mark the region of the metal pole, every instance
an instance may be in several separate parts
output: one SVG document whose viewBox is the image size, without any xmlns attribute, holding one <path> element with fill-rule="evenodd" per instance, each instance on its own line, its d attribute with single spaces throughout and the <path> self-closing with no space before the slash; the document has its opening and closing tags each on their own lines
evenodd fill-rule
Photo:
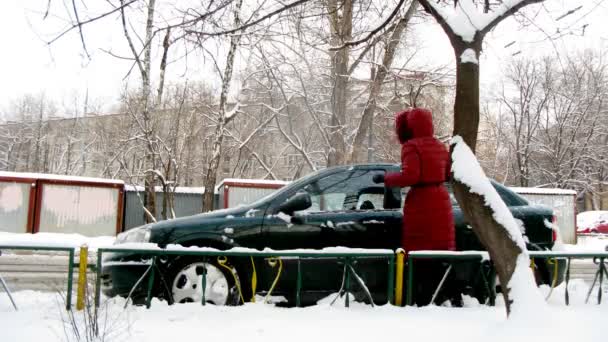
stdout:
<svg viewBox="0 0 608 342">
<path fill-rule="evenodd" d="M 68 282 L 67 286 L 66 303 L 66 308 L 67 310 L 71 310 L 72 288 L 73 277 L 73 273 L 74 261 L 73 263 L 74 255 L 74 250 L 73 248 L 69 250 L 68 271 Z"/>
<path fill-rule="evenodd" d="M 395 294 L 395 306 L 402 306 L 403 302 L 403 279 L 404 261 L 405 251 L 400 248 L 396 252 L 397 256 L 396 267 L 396 271 Z"/>
<path fill-rule="evenodd" d="M 408 305 L 412 305 L 413 303 L 413 298 L 414 276 L 414 256 L 410 255 L 409 254 L 407 264 L 408 262 L 408 274 L 407 293 L 407 297 L 406 304 Z"/>
<path fill-rule="evenodd" d="M 431 304 L 434 302 L 446 279 L 450 272 L 452 268 L 452 265 L 450 264 L 443 276 L 434 293 L 431 299 Z"/>
<path fill-rule="evenodd" d="M 602 296 L 602 288 L 603 278 L 605 270 L 604 262 L 604 258 L 600 258 L 600 263 L 599 268 L 600 266 L 599 273 L 600 271 L 599 277 L 598 296 L 598 304 L 601 304 Z"/>
<path fill-rule="evenodd" d="M 388 280 L 387 297 L 387 303 L 394 304 L 395 281 L 395 259 L 394 255 L 390 255 L 389 257 L 388 270 L 388 277 L 387 282 Z"/>
<path fill-rule="evenodd" d="M 301 264 L 301 260 L 298 256 L 297 263 L 297 273 L 296 294 L 296 307 L 300 307 L 301 305 L 301 297 L 302 283 Z"/>
<path fill-rule="evenodd" d="M 571 258 L 568 258 L 567 261 L 566 275 L 565 284 L 566 282 L 565 291 L 565 302 L 568 307 L 569 304 L 569 292 L 568 288 L 569 284 L 570 274 Z"/>
<path fill-rule="evenodd" d="M 15 310 L 18 311 L 18 309 L 10 291 L 4 280 L 0 274 L 0 282 L 2 285 L 10 300 Z"/>
<path fill-rule="evenodd" d="M 201 291 L 202 295 L 201 302 L 204 307 L 206 304 L 206 284 L 207 270 L 205 266 L 204 268 L 203 266 L 201 278 L 202 276 L 201 283 L 202 286 Z"/>
<path fill-rule="evenodd" d="M 102 255 L 103 251 L 100 247 L 97 251 L 96 277 L 95 296 L 94 302 L 95 300 L 95 307 L 99 307 L 100 305 L 101 280 L 102 259 Z"/>
<path fill-rule="evenodd" d="M 88 248 L 86 244 L 80 247 L 79 260 L 79 267 L 78 280 L 77 295 L 77 299 L 76 308 L 78 312 L 84 309 L 85 299 L 85 291 L 87 284 L 87 275 L 88 253 Z"/>
<path fill-rule="evenodd" d="M 152 289 L 154 282 L 155 270 L 156 256 L 153 256 L 152 261 L 150 268 L 150 274 L 148 280 L 147 292 L 146 301 L 146 308 L 150 309 L 151 305 L 152 293 Z"/>
<path fill-rule="evenodd" d="M 344 268 L 345 276 L 345 296 L 346 294 L 345 303 L 345 307 L 349 308 L 349 302 L 350 282 L 350 258 L 346 257 L 348 258 L 345 258 L 345 270 Z"/>
</svg>

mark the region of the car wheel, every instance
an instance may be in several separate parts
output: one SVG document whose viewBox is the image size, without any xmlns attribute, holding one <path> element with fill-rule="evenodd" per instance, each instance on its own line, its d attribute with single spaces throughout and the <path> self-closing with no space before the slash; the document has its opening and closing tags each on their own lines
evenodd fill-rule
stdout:
<svg viewBox="0 0 608 342">
<path fill-rule="evenodd" d="M 227 270 L 216 262 L 199 260 L 189 260 L 177 263 L 172 269 L 170 280 L 170 295 L 173 303 L 201 302 L 203 293 L 202 288 L 202 270 L 206 269 L 205 301 L 210 304 L 219 305 L 232 305 L 238 303 L 239 295 L 235 285 L 235 277 Z M 235 275 L 237 280 L 239 277 Z"/>
</svg>

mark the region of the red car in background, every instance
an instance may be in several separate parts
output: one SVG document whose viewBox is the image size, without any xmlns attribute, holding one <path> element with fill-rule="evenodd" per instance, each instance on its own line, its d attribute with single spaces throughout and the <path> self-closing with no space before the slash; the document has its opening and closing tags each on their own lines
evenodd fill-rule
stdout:
<svg viewBox="0 0 608 342">
<path fill-rule="evenodd" d="M 608 234 L 608 211 L 586 211 L 588 212 L 583 212 L 577 215 L 577 233 L 582 234 Z"/>
</svg>

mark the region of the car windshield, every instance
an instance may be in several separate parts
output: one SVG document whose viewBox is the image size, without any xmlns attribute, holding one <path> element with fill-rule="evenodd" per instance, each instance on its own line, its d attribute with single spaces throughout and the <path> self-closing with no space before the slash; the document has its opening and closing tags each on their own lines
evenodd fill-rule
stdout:
<svg viewBox="0 0 608 342">
<path fill-rule="evenodd" d="M 321 172 L 326 170 L 320 170 L 311 173 L 277 190 L 259 199 L 251 204 L 251 206 L 256 206 L 261 204 L 268 200 L 280 195 L 286 192 L 289 192 L 293 187 L 298 187 L 302 184 L 307 183 L 311 179 L 317 176 Z"/>
</svg>

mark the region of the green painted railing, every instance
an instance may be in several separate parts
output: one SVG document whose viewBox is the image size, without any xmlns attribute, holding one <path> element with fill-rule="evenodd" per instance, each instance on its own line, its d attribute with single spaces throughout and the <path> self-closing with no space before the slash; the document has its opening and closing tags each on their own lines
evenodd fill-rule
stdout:
<svg viewBox="0 0 608 342">
<path fill-rule="evenodd" d="M 146 305 L 150 307 L 155 274 L 154 273 L 154 266 L 157 257 L 162 256 L 218 257 L 220 256 L 231 257 L 258 257 L 267 258 L 298 257 L 296 292 L 296 306 L 301 306 L 302 275 L 301 260 L 315 258 L 335 258 L 337 263 L 340 261 L 345 263 L 345 291 L 347 294 L 345 297 L 345 305 L 349 306 L 349 294 L 348 296 L 353 261 L 357 259 L 380 258 L 384 258 L 388 259 L 387 288 L 387 296 L 389 303 L 393 302 L 395 275 L 395 256 L 394 252 L 386 250 L 368 250 L 364 252 L 336 252 L 310 251 L 274 251 L 270 252 L 264 251 L 246 250 L 248 251 L 218 250 L 176 249 L 159 249 L 153 248 L 147 249 L 114 247 L 116 248 L 99 248 L 97 251 L 97 272 L 95 292 L 95 305 L 100 306 L 101 288 L 101 272 L 103 265 L 103 254 L 108 253 L 122 253 L 131 254 L 135 253 L 139 255 L 151 257 L 152 263 L 148 277 Z"/>
<path fill-rule="evenodd" d="M 570 279 L 570 269 L 571 259 L 593 259 L 598 266 L 593 283 L 588 292 L 587 301 L 591 293 L 598 279 L 599 279 L 597 299 L 600 304 L 602 299 L 602 286 L 605 276 L 608 280 L 608 268 L 606 263 L 608 260 L 608 252 L 587 252 L 583 253 L 575 252 L 531 251 L 528 251 L 529 255 L 533 263 L 535 259 L 545 259 L 552 260 L 557 264 L 560 260 L 566 262 L 565 277 L 565 303 L 569 306 L 569 297 L 568 286 Z M 416 251 L 408 253 L 408 276 L 407 297 L 406 301 L 407 305 L 412 305 L 414 298 L 414 293 L 413 289 L 415 284 L 414 272 L 416 260 L 444 260 L 451 264 L 455 261 L 469 260 L 482 262 L 489 259 L 488 253 L 484 251 L 465 251 L 461 252 L 439 251 Z M 494 286 L 495 272 L 491 262 L 491 273 L 489 277 L 483 273 L 483 269 L 480 267 L 481 276 L 487 286 L 490 296 L 490 303 L 492 306 L 495 297 Z M 557 276 L 557 272 L 553 271 L 554 276 Z"/>
<path fill-rule="evenodd" d="M 74 247 L 65 247 L 61 246 L 57 247 L 53 246 L 19 245 L 0 245 L 0 250 L 18 250 L 41 251 L 49 251 L 68 252 L 68 279 L 67 283 L 66 304 L 66 309 L 71 310 L 72 293 L 73 271 L 74 265 Z"/>
</svg>

